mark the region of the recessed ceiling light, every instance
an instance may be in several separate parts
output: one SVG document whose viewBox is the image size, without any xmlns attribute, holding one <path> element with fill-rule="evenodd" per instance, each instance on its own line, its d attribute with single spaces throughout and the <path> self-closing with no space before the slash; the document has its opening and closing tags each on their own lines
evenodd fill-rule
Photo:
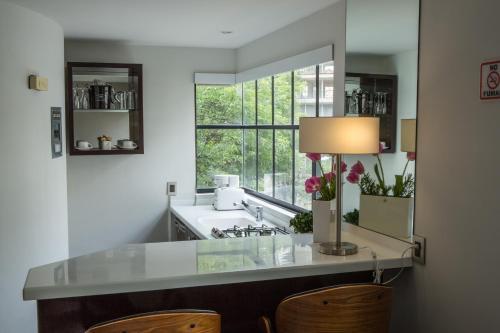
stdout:
<svg viewBox="0 0 500 333">
<path fill-rule="evenodd" d="M 223 30 L 219 32 L 221 32 L 221 34 L 226 35 L 232 34 L 234 32 L 230 30 Z"/>
</svg>

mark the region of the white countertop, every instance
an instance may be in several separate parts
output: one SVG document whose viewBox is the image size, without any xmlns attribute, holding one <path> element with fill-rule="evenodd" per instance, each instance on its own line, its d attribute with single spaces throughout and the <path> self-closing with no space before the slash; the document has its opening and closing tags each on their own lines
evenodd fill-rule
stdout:
<svg viewBox="0 0 500 333">
<path fill-rule="evenodd" d="M 258 225 L 265 224 L 268 226 L 274 226 L 278 222 L 276 220 L 272 221 L 265 216 L 264 220 L 260 222 L 255 222 L 255 217 L 251 215 L 245 210 L 217 211 L 211 206 L 207 205 L 197 206 L 175 205 L 171 207 L 171 211 L 188 227 L 201 239 L 215 239 L 211 234 L 212 227 L 216 226 L 220 229 L 225 229 L 232 228 L 233 224 L 229 222 L 233 219 L 244 219 L 250 222 L 254 222 Z M 208 222 L 211 220 L 219 220 L 217 224 Z M 288 224 L 283 222 L 278 224 L 280 227 Z"/>
<path fill-rule="evenodd" d="M 223 239 L 212 239 L 193 241 L 133 244 L 78 257 L 34 268 L 29 271 L 23 294 L 25 300 L 31 300 L 72 297 L 201 286 L 339 273 L 372 270 L 375 264 L 371 254 L 372 250 L 376 252 L 380 268 L 385 269 L 412 266 L 411 257 L 401 258 L 402 252 L 410 245 L 357 227 L 347 226 L 343 233 L 344 239 L 358 244 L 360 250 L 358 254 L 345 257 L 339 257 L 319 254 L 310 234 Z M 191 206 L 192 217 L 197 216 L 194 211 L 201 208 Z M 190 220 L 189 216 L 184 215 L 184 221 Z"/>
</svg>

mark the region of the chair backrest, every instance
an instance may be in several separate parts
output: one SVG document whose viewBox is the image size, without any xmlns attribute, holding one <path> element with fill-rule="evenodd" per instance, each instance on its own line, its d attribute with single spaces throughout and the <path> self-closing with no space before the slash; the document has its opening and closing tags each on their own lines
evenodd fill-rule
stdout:
<svg viewBox="0 0 500 333">
<path fill-rule="evenodd" d="M 177 310 L 173 311 L 153 312 L 121 318 L 107 322 L 95 325 L 88 329 L 85 333 L 180 333 L 220 333 L 221 329 L 220 315 L 214 312 L 208 311 L 186 310 Z"/>
<path fill-rule="evenodd" d="M 392 299 L 392 288 L 376 285 L 349 285 L 336 287 L 320 289 L 290 296 L 282 301 L 278 307 L 276 315 L 276 323 L 277 333 L 388 333 L 389 327 Z"/>
</svg>

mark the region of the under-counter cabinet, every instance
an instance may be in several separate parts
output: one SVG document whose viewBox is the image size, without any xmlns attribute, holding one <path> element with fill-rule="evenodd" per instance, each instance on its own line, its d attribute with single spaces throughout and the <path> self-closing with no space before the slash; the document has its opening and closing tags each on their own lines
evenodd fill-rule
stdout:
<svg viewBox="0 0 500 333">
<path fill-rule="evenodd" d="M 192 230 L 183 223 L 174 215 L 172 215 L 174 227 L 175 229 L 175 241 L 179 241 L 196 240 L 200 239 Z"/>
<path fill-rule="evenodd" d="M 70 155 L 93 155 L 144 154 L 143 125 L 143 97 L 142 64 L 97 63 L 67 62 L 66 100 L 68 144 Z"/>
</svg>

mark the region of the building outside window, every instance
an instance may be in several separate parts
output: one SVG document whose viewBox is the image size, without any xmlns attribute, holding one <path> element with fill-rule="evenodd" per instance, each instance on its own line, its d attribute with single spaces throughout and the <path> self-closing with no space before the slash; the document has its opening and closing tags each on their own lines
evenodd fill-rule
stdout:
<svg viewBox="0 0 500 333">
<path fill-rule="evenodd" d="M 202 192 L 212 191 L 214 187 L 213 178 L 214 174 L 240 174 L 240 185 L 251 193 L 289 207 L 311 209 L 311 195 L 304 192 L 304 181 L 315 172 L 312 163 L 298 150 L 299 130 L 299 117 L 332 116 L 334 95 L 333 85 L 334 61 L 234 85 L 195 85 L 196 117 L 196 171 L 197 191 Z M 326 160 L 325 167 L 331 162 Z"/>
</svg>

